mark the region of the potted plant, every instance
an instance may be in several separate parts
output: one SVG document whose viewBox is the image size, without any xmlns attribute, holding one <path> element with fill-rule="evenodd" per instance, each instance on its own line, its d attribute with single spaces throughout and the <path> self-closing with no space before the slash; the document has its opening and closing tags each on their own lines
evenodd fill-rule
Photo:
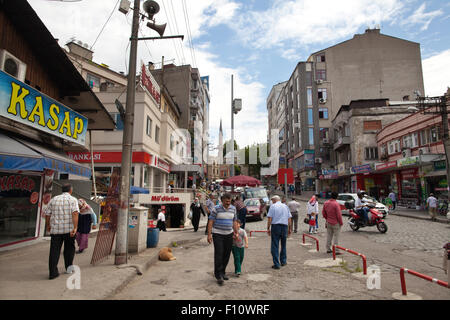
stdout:
<svg viewBox="0 0 450 320">
<path fill-rule="evenodd" d="M 180 223 L 180 228 L 184 228 L 184 222 L 185 224 L 184 220 L 181 220 Z"/>
</svg>

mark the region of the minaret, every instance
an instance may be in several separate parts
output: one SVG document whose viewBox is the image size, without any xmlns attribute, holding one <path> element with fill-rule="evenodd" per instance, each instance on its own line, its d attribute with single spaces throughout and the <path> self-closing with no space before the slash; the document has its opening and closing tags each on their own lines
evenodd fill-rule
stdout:
<svg viewBox="0 0 450 320">
<path fill-rule="evenodd" d="M 223 158 L 223 137 L 222 122 L 222 118 L 220 121 L 219 138 L 218 155 L 218 164 L 220 164 L 220 165 L 224 163 Z"/>
</svg>

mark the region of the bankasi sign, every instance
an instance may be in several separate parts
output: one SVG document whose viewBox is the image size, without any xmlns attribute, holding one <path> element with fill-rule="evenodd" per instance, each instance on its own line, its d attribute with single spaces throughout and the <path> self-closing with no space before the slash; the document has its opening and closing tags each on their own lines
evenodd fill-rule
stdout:
<svg viewBox="0 0 450 320">
<path fill-rule="evenodd" d="M 71 142 L 84 146 L 86 141 L 86 134 L 88 126 L 88 119 L 53 99 L 45 95 L 33 88 L 21 82 L 0 70 L 0 116 L 4 117 L 58 137 Z"/>
</svg>

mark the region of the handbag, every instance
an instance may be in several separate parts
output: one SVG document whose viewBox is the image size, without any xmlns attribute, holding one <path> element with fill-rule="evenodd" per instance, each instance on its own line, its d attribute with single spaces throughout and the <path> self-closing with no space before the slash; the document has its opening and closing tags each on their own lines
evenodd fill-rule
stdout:
<svg viewBox="0 0 450 320">
<path fill-rule="evenodd" d="M 191 221 L 192 219 L 193 213 L 191 209 L 188 215 L 188 217 Z"/>
<path fill-rule="evenodd" d="M 309 224 L 310 219 L 307 217 L 305 217 L 304 222 L 305 224 Z"/>
</svg>

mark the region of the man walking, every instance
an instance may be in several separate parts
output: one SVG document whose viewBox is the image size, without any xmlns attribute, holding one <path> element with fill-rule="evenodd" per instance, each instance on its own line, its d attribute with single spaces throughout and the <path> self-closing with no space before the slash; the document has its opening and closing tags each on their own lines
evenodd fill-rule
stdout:
<svg viewBox="0 0 450 320">
<path fill-rule="evenodd" d="M 428 211 L 431 217 L 432 222 L 433 221 L 436 221 L 437 210 L 437 206 L 438 202 L 433 193 L 430 193 L 430 196 L 428 197 L 426 202 L 428 207 Z"/>
<path fill-rule="evenodd" d="M 286 245 L 287 237 L 291 235 L 292 229 L 292 216 L 288 206 L 280 202 L 280 196 L 273 196 L 271 199 L 273 203 L 270 207 L 268 215 L 268 222 L 267 227 L 268 235 L 271 236 L 271 252 L 273 259 L 274 266 L 273 264 L 272 269 L 280 269 L 280 261 L 282 266 L 287 265 L 287 254 Z M 280 253 L 279 246 L 281 240 L 281 251 Z"/>
<path fill-rule="evenodd" d="M 338 192 L 331 192 L 331 199 L 325 202 L 323 208 L 322 214 L 326 221 L 327 235 L 327 241 L 326 245 L 327 253 L 331 253 L 332 249 L 331 244 L 338 245 L 339 236 L 340 230 L 343 224 L 342 217 L 342 213 L 339 205 L 336 200 L 338 196 Z M 338 251 L 336 254 L 340 254 Z"/>
<path fill-rule="evenodd" d="M 49 279 L 57 278 L 59 274 L 57 266 L 58 264 L 62 245 L 64 242 L 64 252 L 63 252 L 66 271 L 67 272 L 68 267 L 72 265 L 75 253 L 75 236 L 77 232 L 79 208 L 77 199 L 72 196 L 73 189 L 69 183 L 62 186 L 62 194 L 55 197 L 50 201 L 46 210 L 45 214 L 47 229 L 51 236 L 49 260 Z"/>
<path fill-rule="evenodd" d="M 232 195 L 226 192 L 221 198 L 222 204 L 215 206 L 209 217 L 208 228 L 208 243 L 214 242 L 214 274 L 219 285 L 222 285 L 224 281 L 230 279 L 224 274 L 229 260 L 233 243 L 233 237 L 237 237 L 239 232 L 239 225 L 237 221 L 236 209 L 231 203 Z"/>
<path fill-rule="evenodd" d="M 298 227 L 298 219 L 299 213 L 300 203 L 296 201 L 294 197 L 292 197 L 292 201 L 291 201 L 287 204 L 289 208 L 292 217 L 293 227 L 294 233 L 297 233 Z"/>
<path fill-rule="evenodd" d="M 393 206 L 392 210 L 395 210 L 396 208 L 396 202 L 397 202 L 395 193 L 392 191 L 391 191 L 388 196 L 391 200 L 393 204 Z"/>
</svg>

